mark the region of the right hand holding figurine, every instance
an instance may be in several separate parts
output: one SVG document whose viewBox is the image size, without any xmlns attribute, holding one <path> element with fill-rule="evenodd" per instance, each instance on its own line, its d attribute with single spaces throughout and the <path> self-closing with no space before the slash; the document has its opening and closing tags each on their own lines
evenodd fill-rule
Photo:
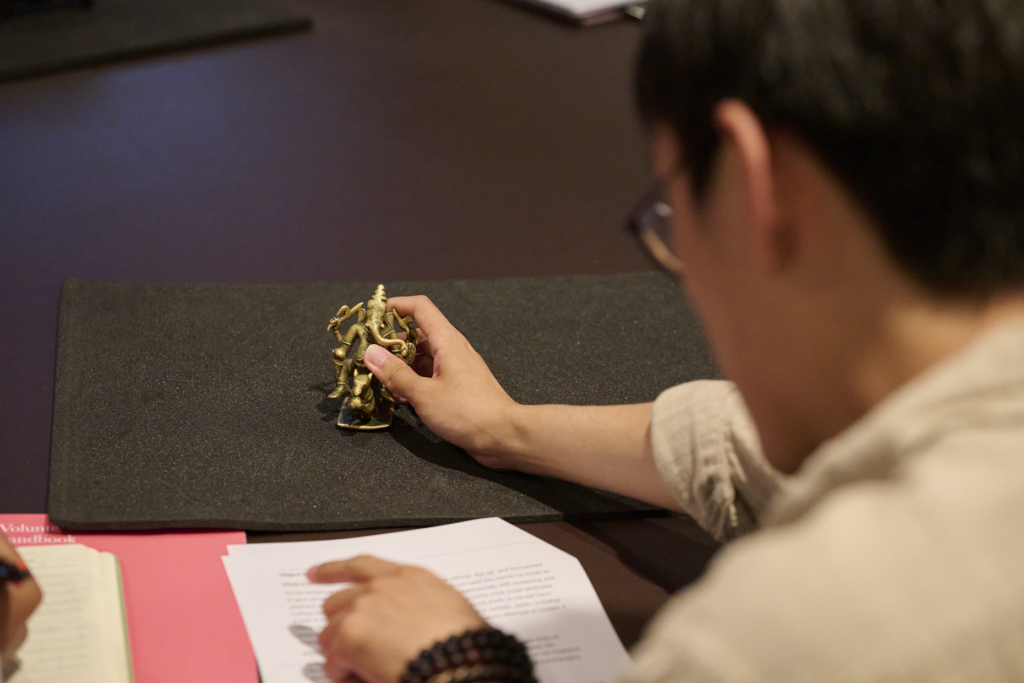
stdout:
<svg viewBox="0 0 1024 683">
<path fill-rule="evenodd" d="M 484 465 L 497 469 L 510 468 L 502 459 L 508 441 L 515 438 L 513 415 L 521 406 L 512 400 L 496 380 L 483 359 L 463 336 L 426 296 L 389 298 L 389 306 L 403 315 L 412 315 L 419 327 L 420 335 L 417 350 L 426 354 L 411 367 L 380 346 L 370 345 L 364 355 L 364 363 L 392 394 L 407 400 L 430 429 L 449 442 L 463 448 Z"/>
<path fill-rule="evenodd" d="M 8 674 L 16 652 L 27 637 L 26 621 L 41 602 L 42 594 L 34 579 L 29 578 L 16 582 L 5 582 L 0 585 L 0 661 L 4 674 Z M 18 563 L 19 557 L 4 535 L 0 532 L 0 559 L 9 563 Z"/>
</svg>

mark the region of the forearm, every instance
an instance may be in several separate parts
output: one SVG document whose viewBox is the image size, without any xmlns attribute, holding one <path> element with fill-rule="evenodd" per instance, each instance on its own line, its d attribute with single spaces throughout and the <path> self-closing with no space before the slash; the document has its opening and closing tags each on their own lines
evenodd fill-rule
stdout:
<svg viewBox="0 0 1024 683">
<path fill-rule="evenodd" d="M 609 406 L 584 406 L 550 405 L 518 406 L 512 411 L 506 434 L 498 441 L 493 452 L 479 456 L 480 461 L 492 467 L 514 469 L 533 474 L 554 477 L 636 498 L 659 506 L 678 510 L 679 506 L 663 482 L 653 460 L 650 435 L 652 404 Z"/>
<path fill-rule="evenodd" d="M 633 497 L 661 506 L 678 509 L 675 500 L 662 481 L 653 459 L 650 434 L 652 404 L 589 407 L 558 405 L 524 406 L 513 401 L 495 379 L 483 359 L 427 298 L 417 297 L 391 299 L 390 303 L 401 316 L 413 316 L 420 328 L 422 354 L 416 370 L 375 345 L 368 348 L 363 361 L 393 395 L 407 399 L 427 426 L 442 438 L 465 449 L 482 464 L 499 469 L 510 469 L 559 478 Z"/>
</svg>

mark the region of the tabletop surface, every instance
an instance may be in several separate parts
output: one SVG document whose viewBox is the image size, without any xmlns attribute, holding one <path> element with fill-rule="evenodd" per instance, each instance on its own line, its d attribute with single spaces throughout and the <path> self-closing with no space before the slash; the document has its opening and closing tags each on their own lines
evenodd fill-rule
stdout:
<svg viewBox="0 0 1024 683">
<path fill-rule="evenodd" d="M 631 69 L 640 25 L 624 21 L 583 30 L 502 0 L 288 0 L 314 18 L 312 31 L 148 58 L 0 84 L 0 473 L 0 512 L 45 512 L 59 295 L 64 277 L 131 282 L 298 282 L 336 280 L 417 280 L 628 272 L 651 268 L 624 229 L 624 216 L 652 179 L 646 140 L 631 99 Z M 635 594 L 637 611 L 615 623 L 628 645 L 669 591 L 699 575 L 711 547 L 685 518 L 643 522 L 531 525 L 538 535 L 582 551 L 595 548 L 589 570 L 606 604 Z"/>
</svg>

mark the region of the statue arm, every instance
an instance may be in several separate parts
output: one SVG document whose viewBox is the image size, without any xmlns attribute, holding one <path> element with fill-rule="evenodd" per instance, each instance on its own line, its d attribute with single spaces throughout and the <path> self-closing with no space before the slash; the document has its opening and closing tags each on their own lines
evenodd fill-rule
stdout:
<svg viewBox="0 0 1024 683">
<path fill-rule="evenodd" d="M 351 309 L 346 305 L 342 306 L 338 311 L 335 316 L 330 319 L 327 330 L 333 332 L 339 344 L 343 344 L 343 337 L 339 330 L 339 325 L 354 314 L 358 312 L 359 316 L 358 320 L 361 322 L 363 320 L 365 313 L 362 309 L 363 303 L 361 302 Z"/>
<path fill-rule="evenodd" d="M 415 321 L 411 315 L 403 317 L 393 310 L 388 312 L 388 323 L 393 326 L 396 322 L 406 333 L 406 341 L 414 345 L 418 340 L 419 334 L 418 329 L 410 327 L 410 324 Z"/>
</svg>

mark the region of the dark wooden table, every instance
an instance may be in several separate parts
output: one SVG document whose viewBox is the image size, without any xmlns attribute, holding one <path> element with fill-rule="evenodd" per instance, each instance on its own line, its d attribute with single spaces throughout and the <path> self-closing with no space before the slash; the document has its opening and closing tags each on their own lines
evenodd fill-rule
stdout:
<svg viewBox="0 0 1024 683">
<path fill-rule="evenodd" d="M 288 282 L 318 280 L 435 279 L 626 272 L 650 267 L 623 229 L 623 216 L 651 180 L 645 137 L 633 111 L 630 81 L 638 25 L 625 22 L 581 30 L 499 0 L 292 0 L 315 18 L 313 32 L 239 43 L 1 84 L 0 95 L 0 512 L 45 511 L 59 292 L 63 277 L 140 282 Z M 713 548 L 689 520 L 675 519 L 525 526 L 530 531 L 580 557 L 627 646 L 671 591 L 699 574 Z"/>
</svg>

